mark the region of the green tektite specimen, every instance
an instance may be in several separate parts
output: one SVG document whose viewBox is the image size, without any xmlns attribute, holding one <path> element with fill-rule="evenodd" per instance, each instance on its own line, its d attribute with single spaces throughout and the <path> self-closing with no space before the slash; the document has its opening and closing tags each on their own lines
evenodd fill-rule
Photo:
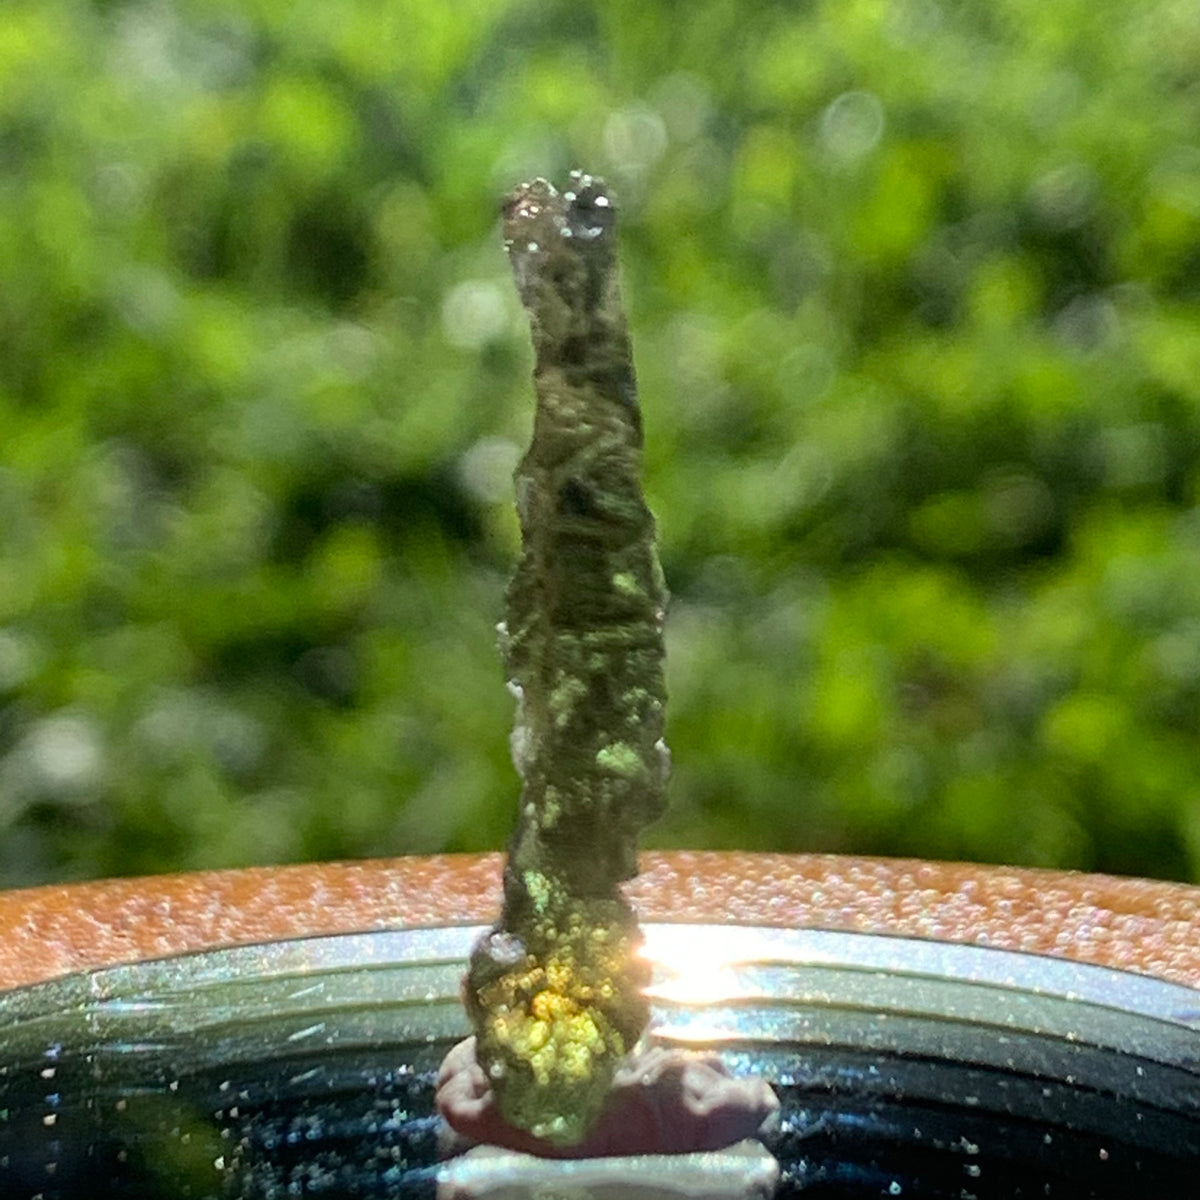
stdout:
<svg viewBox="0 0 1200 1200">
<path fill-rule="evenodd" d="M 518 823 L 508 852 L 502 918 L 473 951 L 466 989 L 479 1062 L 487 1074 L 504 1119 L 560 1146 L 580 1141 L 603 1107 L 615 1069 L 640 1036 L 649 1014 L 641 991 L 649 979 L 634 915 L 618 886 L 636 873 L 636 834 L 664 809 L 669 760 L 662 738 L 665 697 L 662 628 L 665 592 L 654 543 L 654 524 L 639 487 L 642 435 L 629 337 L 618 291 L 614 206 L 601 181 L 575 172 L 563 194 L 541 179 L 518 188 L 503 209 L 506 245 L 533 336 L 537 403 L 532 442 L 515 475 L 523 553 L 509 588 L 501 644 L 517 705 L 512 755 L 523 782 Z"/>
</svg>

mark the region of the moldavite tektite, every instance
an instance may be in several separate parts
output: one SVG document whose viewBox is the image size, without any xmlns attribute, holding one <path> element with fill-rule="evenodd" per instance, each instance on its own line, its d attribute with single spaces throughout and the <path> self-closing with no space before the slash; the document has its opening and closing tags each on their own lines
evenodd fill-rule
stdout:
<svg viewBox="0 0 1200 1200">
<path fill-rule="evenodd" d="M 466 985 L 467 1004 L 476 1033 L 476 1051 L 504 1119 L 544 1140 L 564 1145 L 581 1141 L 602 1109 L 616 1068 L 640 1036 L 649 1015 L 642 991 L 648 980 L 635 917 L 618 886 L 636 873 L 636 835 L 664 808 L 669 759 L 662 738 L 665 697 L 662 626 L 666 596 L 654 542 L 654 524 L 640 488 L 642 436 L 630 342 L 618 291 L 614 205 L 601 180 L 576 172 L 561 195 L 543 179 L 521 186 L 504 205 L 504 234 L 520 297 L 529 315 L 535 355 L 536 412 L 532 442 L 515 475 L 523 551 L 509 589 L 501 645 L 517 705 L 512 754 L 523 783 L 518 822 L 508 853 L 501 920 L 474 948 Z"/>
</svg>

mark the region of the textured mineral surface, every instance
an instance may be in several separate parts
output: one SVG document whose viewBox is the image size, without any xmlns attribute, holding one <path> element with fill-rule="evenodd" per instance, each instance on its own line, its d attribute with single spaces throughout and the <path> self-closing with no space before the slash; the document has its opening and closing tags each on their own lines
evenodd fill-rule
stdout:
<svg viewBox="0 0 1200 1200">
<path fill-rule="evenodd" d="M 576 172 L 561 194 L 543 179 L 521 186 L 503 208 L 506 246 L 534 342 L 536 407 L 532 440 L 515 476 L 523 552 L 510 585 L 500 642 L 517 711 L 511 749 L 522 783 L 518 822 L 508 851 L 501 918 L 473 951 L 464 992 L 475 1035 L 473 1051 L 502 1119 L 550 1145 L 580 1144 L 601 1115 L 616 1070 L 645 1028 L 647 971 L 634 914 L 619 885 L 635 874 L 638 831 L 664 809 L 669 760 L 662 738 L 665 699 L 663 633 L 665 590 L 656 551 L 654 523 L 640 489 L 642 429 L 628 332 L 618 290 L 614 203 L 600 180 Z"/>
<path fill-rule="evenodd" d="M 780 1106 L 777 1098 L 765 1080 L 733 1077 L 715 1055 L 657 1048 L 629 1058 L 616 1070 L 602 1112 L 582 1141 L 567 1148 L 512 1126 L 500 1115 L 492 1087 L 475 1057 L 473 1038 L 458 1044 L 443 1062 L 438 1082 L 438 1105 L 451 1119 L 455 1131 L 475 1142 L 496 1144 L 543 1157 L 581 1158 L 651 1154 L 686 1154 L 716 1150 L 753 1136 Z"/>
</svg>

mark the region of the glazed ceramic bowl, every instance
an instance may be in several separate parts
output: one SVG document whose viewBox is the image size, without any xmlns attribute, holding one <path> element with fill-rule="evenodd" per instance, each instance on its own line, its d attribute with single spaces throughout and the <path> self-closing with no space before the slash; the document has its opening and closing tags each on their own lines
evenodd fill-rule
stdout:
<svg viewBox="0 0 1200 1200">
<path fill-rule="evenodd" d="M 1200 1153 L 1200 950 L 1200 896 L 1196 889 L 1099 877 L 870 860 L 740 855 L 668 855 L 651 857 L 631 891 L 642 912 L 654 971 L 652 1041 L 716 1051 L 732 1071 L 767 1077 L 783 1104 L 762 1140 L 779 1164 L 778 1195 L 839 1197 L 1195 1196 Z M 433 1077 L 444 1051 L 467 1030 L 457 994 L 467 955 L 496 895 L 498 860 L 493 856 L 218 873 L 37 890 L 0 896 L 0 971 L 10 990 L 0 995 L 0 1197 L 435 1197 L 453 1173 L 459 1151 L 433 1110 Z M 639 1166 L 653 1195 L 697 1195 L 675 1158 Z M 545 1178 L 521 1194 L 581 1195 L 559 1164 L 545 1163 Z"/>
</svg>

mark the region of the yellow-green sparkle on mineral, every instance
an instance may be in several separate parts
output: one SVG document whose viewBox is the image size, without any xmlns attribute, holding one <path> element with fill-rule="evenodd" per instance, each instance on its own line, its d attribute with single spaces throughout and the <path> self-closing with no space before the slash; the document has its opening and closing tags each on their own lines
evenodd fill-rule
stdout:
<svg viewBox="0 0 1200 1200">
<path fill-rule="evenodd" d="M 636 873 L 637 833 L 664 809 L 669 760 L 662 738 L 665 698 L 662 626 L 665 596 L 650 515 L 640 486 L 642 433 L 630 344 L 617 284 L 614 205 L 601 180 L 575 172 L 561 194 L 542 179 L 522 186 L 505 203 L 505 240 L 521 299 L 529 315 L 535 358 L 536 407 L 533 440 L 515 476 L 523 552 L 509 588 L 501 645 L 517 705 L 513 758 L 523 781 L 518 824 L 509 847 L 501 919 L 473 950 L 466 990 L 478 1056 L 505 1119 L 560 1146 L 581 1141 L 603 1106 L 614 1072 L 646 1026 L 646 973 L 635 916 L 621 895 L 619 884 Z"/>
</svg>

